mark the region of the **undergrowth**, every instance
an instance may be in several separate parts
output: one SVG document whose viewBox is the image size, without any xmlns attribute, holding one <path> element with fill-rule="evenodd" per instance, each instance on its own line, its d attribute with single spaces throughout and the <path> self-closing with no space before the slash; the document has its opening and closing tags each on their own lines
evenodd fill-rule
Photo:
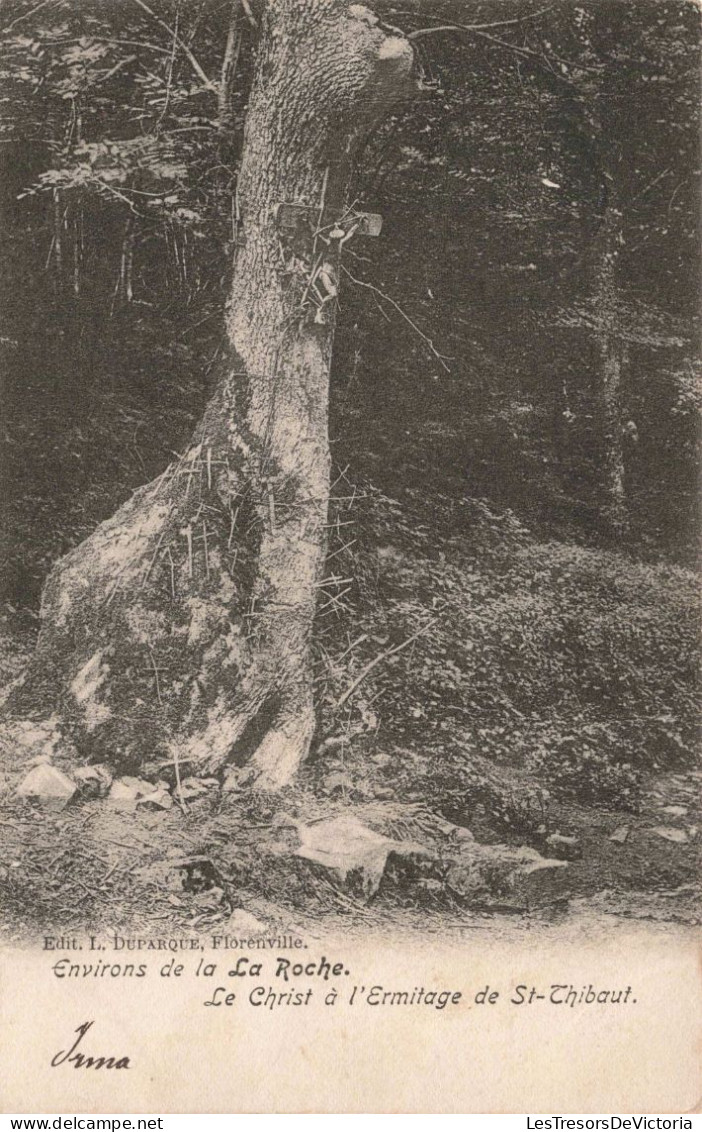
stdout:
<svg viewBox="0 0 702 1132">
<path fill-rule="evenodd" d="M 693 574 L 681 568 L 636 562 L 623 554 L 534 539 L 512 513 L 496 513 L 485 501 L 408 492 L 400 503 L 366 485 L 337 506 L 340 524 L 329 549 L 339 575 L 355 579 L 340 600 L 331 600 L 317 622 L 320 657 L 318 680 L 325 759 L 355 763 L 353 748 L 361 748 L 366 762 L 382 753 L 390 762 L 383 770 L 413 796 L 444 798 L 444 810 L 486 808 L 496 827 L 528 828 L 543 820 L 541 794 L 636 811 L 647 773 L 692 767 L 696 757 L 697 626 L 698 600 Z M 346 701 L 344 693 L 380 657 Z"/>
</svg>

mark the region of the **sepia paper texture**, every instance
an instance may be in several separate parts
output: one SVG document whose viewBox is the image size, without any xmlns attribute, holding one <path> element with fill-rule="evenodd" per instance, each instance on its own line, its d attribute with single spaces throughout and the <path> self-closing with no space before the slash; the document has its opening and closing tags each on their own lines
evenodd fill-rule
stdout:
<svg viewBox="0 0 702 1132">
<path fill-rule="evenodd" d="M 233 0 L 6 0 L 0 7 L 3 176 L 2 366 L 7 392 L 2 527 L 0 790 L 0 1103 L 11 1113 L 470 1113 L 690 1114 L 701 1106 L 700 814 L 694 697 L 698 661 L 694 494 L 699 440 L 698 231 L 694 171 L 699 163 L 699 10 L 689 3 L 499 0 Z"/>
<path fill-rule="evenodd" d="M 665 933 L 608 932 L 599 925 L 594 941 L 586 933 L 525 932 L 498 939 L 480 930 L 462 935 L 449 946 L 445 940 L 331 938 L 294 954 L 307 960 L 341 961 L 351 974 L 323 981 L 301 978 L 288 985 L 273 977 L 278 956 L 291 957 L 288 951 L 229 952 L 223 964 L 221 951 L 175 954 L 187 968 L 179 980 L 158 973 L 172 958 L 148 953 L 148 974 L 137 986 L 118 979 L 57 980 L 50 969 L 58 953 L 6 950 L 3 956 L 3 1105 L 8 1112 L 163 1112 L 471 1113 L 482 1112 L 677 1113 L 695 1112 L 700 1090 L 700 993 L 698 940 Z M 422 987 L 461 992 L 460 1002 L 440 1010 L 430 1006 L 348 1004 L 354 985 L 404 991 Z M 49 1063 L 72 1039 L 76 1026 L 95 1020 L 85 1042 L 86 1053 L 130 1057 L 129 1070 L 85 1070 Z M 632 991 L 627 1006 L 549 1004 L 552 986 Z M 253 989 L 313 989 L 308 1006 L 253 1007 L 247 999 Z M 263 962 L 259 978 L 225 977 L 243 953 Z M 237 995 L 232 1006 L 205 1006 L 212 992 L 221 985 Z M 207 978 L 193 974 L 200 960 L 217 964 L 217 974 Z M 532 986 L 548 996 L 544 1002 L 527 1003 Z M 334 1006 L 323 1001 L 332 988 L 339 993 Z M 106 960 L 124 962 L 124 954 L 111 952 Z M 68 956 L 86 961 L 86 951 Z"/>
</svg>

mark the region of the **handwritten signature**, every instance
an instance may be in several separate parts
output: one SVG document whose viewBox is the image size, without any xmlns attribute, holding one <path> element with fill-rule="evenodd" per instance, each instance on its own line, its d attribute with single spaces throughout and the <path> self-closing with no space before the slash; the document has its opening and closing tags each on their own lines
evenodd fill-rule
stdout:
<svg viewBox="0 0 702 1132">
<path fill-rule="evenodd" d="M 67 1051 L 61 1050 L 51 1060 L 51 1067 L 57 1067 L 63 1064 L 72 1064 L 73 1068 L 116 1069 L 130 1069 L 130 1060 L 128 1056 L 104 1055 L 96 1056 L 78 1052 L 78 1048 L 90 1029 L 94 1025 L 94 1021 L 81 1023 L 74 1032 L 78 1035 L 73 1044 Z"/>
</svg>

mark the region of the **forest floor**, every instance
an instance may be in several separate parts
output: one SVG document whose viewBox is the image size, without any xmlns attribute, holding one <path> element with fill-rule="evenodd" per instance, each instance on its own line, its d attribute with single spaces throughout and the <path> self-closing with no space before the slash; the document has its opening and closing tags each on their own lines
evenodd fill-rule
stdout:
<svg viewBox="0 0 702 1132">
<path fill-rule="evenodd" d="M 0 751 L 0 825 L 4 850 L 0 878 L 6 943 L 36 942 L 44 934 L 121 932 L 138 936 L 237 935 L 292 931 L 311 937 L 331 930 L 455 935 L 479 929 L 498 934 L 633 921 L 689 927 L 702 921 L 699 846 L 702 835 L 701 772 L 686 752 L 683 624 L 694 621 L 694 579 L 685 571 L 636 563 L 622 554 L 535 540 L 511 514 L 496 515 L 484 502 L 464 500 L 460 509 L 444 497 L 392 501 L 367 486 L 355 500 L 355 540 L 339 576 L 354 572 L 354 590 L 317 629 L 320 737 L 295 786 L 275 796 L 222 790 L 219 782 L 196 781 L 196 796 L 182 805 L 169 770 L 144 774 L 154 785 L 159 778 L 173 802 L 167 810 L 81 794 L 63 809 L 52 809 L 14 794 L 28 769 L 10 743 Z M 17 676 L 33 644 L 36 624 L 21 611 L 8 606 L 2 625 L 2 682 Z M 324 831 L 349 842 L 342 860 L 325 857 Z M 340 710 L 339 699 L 377 661 Z M 58 751 L 53 762 L 71 772 Z"/>
<path fill-rule="evenodd" d="M 8 945 L 38 943 L 43 935 L 122 934 L 141 937 L 206 936 L 228 933 L 236 938 L 287 932 L 313 938 L 333 931 L 446 933 L 458 936 L 465 930 L 483 930 L 503 936 L 526 931 L 619 921 L 686 927 L 700 924 L 700 879 L 696 844 L 669 842 L 655 832 L 663 819 L 661 805 L 686 803 L 693 818 L 701 779 L 668 778 L 653 784 L 641 813 L 629 822 L 626 842 L 610 840 L 622 817 L 612 811 L 569 810 L 567 828 L 579 838 L 583 856 L 569 863 L 557 885 L 505 897 L 486 890 L 475 901 L 464 898 L 446 882 L 446 864 L 455 858 L 450 836 L 427 838 L 425 817 L 423 846 L 432 848 L 434 879 L 386 870 L 378 890 L 371 898 L 294 854 L 293 815 L 286 809 L 252 812 L 251 805 L 191 806 L 189 814 L 118 811 L 101 801 L 87 802 L 59 814 L 5 797 L 0 810 L 4 856 L 0 877 L 4 915 L 3 939 Z M 403 818 L 410 824 L 419 817 L 412 807 L 394 806 L 356 808 L 363 820 L 383 829 Z M 298 791 L 284 800 L 295 810 L 329 818 L 349 811 L 348 804 L 325 804 Z M 690 829 L 678 820 L 674 829 Z"/>
</svg>

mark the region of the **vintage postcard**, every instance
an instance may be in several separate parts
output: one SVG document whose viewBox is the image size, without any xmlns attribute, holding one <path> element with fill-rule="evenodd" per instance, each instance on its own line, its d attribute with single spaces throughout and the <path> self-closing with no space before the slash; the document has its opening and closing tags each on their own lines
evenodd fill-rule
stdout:
<svg viewBox="0 0 702 1132">
<path fill-rule="evenodd" d="M 664 1113 L 681 1130 L 700 1104 L 701 1082 L 698 485 L 700 424 L 699 277 L 700 9 L 683 0 L 169 0 L 1 0 L 2 415 L 0 820 L 2 1107 L 8 1113 Z"/>
</svg>

